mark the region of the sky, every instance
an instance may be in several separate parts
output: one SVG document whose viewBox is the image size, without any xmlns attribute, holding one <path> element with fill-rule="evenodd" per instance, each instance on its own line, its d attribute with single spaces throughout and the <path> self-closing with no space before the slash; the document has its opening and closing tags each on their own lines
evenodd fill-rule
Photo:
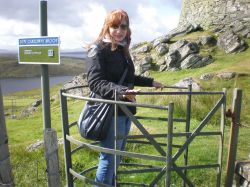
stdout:
<svg viewBox="0 0 250 187">
<path fill-rule="evenodd" d="M 93 42 L 99 34 L 104 22 L 107 13 L 114 9 L 122 9 L 126 11 L 130 18 L 130 25 L 132 32 L 132 44 L 146 41 L 150 41 L 158 37 L 166 34 L 171 30 L 177 27 L 181 9 L 181 0 L 47 0 L 48 12 L 48 36 L 60 36 L 61 44 L 60 46 L 62 50 L 72 50 L 81 49 L 84 44 Z M 1 0 L 0 5 L 0 49 L 10 50 L 14 50 L 18 48 L 18 38 L 35 37 L 40 37 L 39 12 L 40 0 Z"/>
</svg>

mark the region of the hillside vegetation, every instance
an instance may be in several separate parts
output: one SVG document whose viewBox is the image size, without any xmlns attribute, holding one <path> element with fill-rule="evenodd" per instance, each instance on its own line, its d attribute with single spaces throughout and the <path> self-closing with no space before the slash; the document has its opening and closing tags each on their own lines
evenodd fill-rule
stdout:
<svg viewBox="0 0 250 187">
<path fill-rule="evenodd" d="M 250 49 L 240 53 L 234 54 L 226 54 L 215 46 L 210 52 L 203 48 L 200 53 L 212 53 L 215 60 L 213 63 L 201 68 L 176 71 L 166 71 L 162 72 L 150 71 L 150 76 L 167 85 L 172 85 L 186 77 L 193 77 L 200 85 L 204 91 L 222 91 L 223 87 L 227 89 L 227 109 L 231 108 L 232 98 L 232 93 L 234 88 L 239 88 L 243 90 L 243 98 L 241 114 L 241 123 L 238 142 L 237 159 L 246 159 L 250 152 L 250 143 L 249 139 L 250 135 L 250 76 Z M 40 90 L 29 90 L 31 91 L 19 92 L 4 96 L 5 111 L 10 114 L 13 112 L 15 116 L 14 120 L 11 116 L 6 116 L 6 120 L 9 139 L 9 143 L 14 175 L 17 186 L 46 186 L 46 166 L 44 158 L 44 152 L 42 146 L 35 151 L 28 152 L 26 148 L 31 144 L 43 139 L 42 109 L 40 105 L 35 112 L 29 116 L 25 117 L 21 117 L 21 111 L 28 107 L 31 103 L 40 98 Z M 189 160 L 190 164 L 206 164 L 216 162 L 217 158 L 218 144 L 218 138 L 199 137 L 190 148 L 190 155 Z M 194 130 L 214 104 L 218 98 L 207 96 L 193 96 L 192 101 L 191 130 Z M 185 117 L 185 98 L 176 96 L 170 97 L 139 96 L 137 102 L 165 105 L 171 101 L 175 103 L 174 117 Z M 215 186 L 216 182 L 215 177 L 217 172 L 213 169 L 206 170 L 201 169 L 199 170 L 190 170 L 188 176 L 195 185 L 200 187 Z M 58 138 L 62 137 L 60 102 L 58 95 L 61 84 L 53 87 L 50 93 L 53 98 L 51 102 L 52 128 L 56 129 L 58 134 Z M 98 160 L 98 153 L 84 149 L 79 154 L 75 154 L 73 158 L 73 166 L 78 172 L 97 164 Z M 68 99 L 69 122 L 76 121 L 84 105 L 83 101 L 72 99 Z M 226 120 L 223 161 L 222 184 L 223 185 L 225 178 L 226 165 L 230 126 L 230 119 Z M 141 121 L 150 132 L 163 132 L 166 128 L 166 122 L 145 120 Z M 209 73 L 232 72 L 238 74 L 234 78 L 227 80 L 216 77 L 210 80 L 201 80 L 200 76 L 205 73 Z M 120 179 L 126 181 L 132 181 L 148 183 L 155 174 L 149 173 L 136 175 L 126 175 Z M 154 152 L 151 147 L 145 145 L 135 144 L 128 144 L 127 150 L 148 154 Z M 165 113 L 149 109 L 138 108 L 137 116 L 158 117 L 164 117 Z M 60 172 L 63 185 L 65 184 L 65 177 L 63 147 L 59 145 Z M 220 129 L 218 119 L 220 113 L 216 114 L 206 127 L 206 129 L 211 131 Z M 126 158 L 125 162 L 132 163 L 136 162 L 145 164 L 159 165 L 159 163 L 137 159 L 132 159 Z M 180 186 L 181 182 L 180 177 L 173 172 L 173 186 Z M 193 40 L 203 33 L 197 32 L 184 36 L 185 39 Z M 71 135 L 80 140 L 84 141 L 79 135 L 77 128 L 72 128 Z M 180 131 L 184 129 L 183 125 L 176 123 L 174 131 Z M 76 186 L 89 186 L 80 182 L 76 181 Z M 174 143 L 180 143 L 184 140 L 175 138 Z M 137 129 L 133 127 L 131 132 L 134 134 L 138 133 Z M 177 163 L 181 165 L 184 160 L 178 160 Z M 158 186 L 165 186 L 162 180 Z M 94 178 L 94 171 L 89 175 Z M 141 91 L 149 91 L 145 87 Z M 246 41 L 250 46 L 250 39 Z"/>
<path fill-rule="evenodd" d="M 0 78 L 5 78 L 26 77 L 36 77 L 41 75 L 41 65 L 36 65 L 18 64 L 17 56 L 14 54 L 1 54 L 0 52 Z M 50 65 L 49 68 L 49 74 L 52 76 L 67 76 L 71 75 L 74 76 L 82 73 L 85 72 L 85 63 L 84 59 L 71 58 L 67 57 L 61 57 L 61 64 L 59 65 Z"/>
</svg>

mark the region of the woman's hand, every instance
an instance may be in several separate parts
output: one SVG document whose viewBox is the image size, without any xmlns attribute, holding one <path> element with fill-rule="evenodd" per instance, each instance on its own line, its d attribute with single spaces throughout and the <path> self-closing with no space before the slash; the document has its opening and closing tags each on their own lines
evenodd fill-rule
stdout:
<svg viewBox="0 0 250 187">
<path fill-rule="evenodd" d="M 126 94 L 124 95 L 123 96 L 124 99 L 129 101 L 134 102 L 136 101 L 136 95 L 135 94 L 127 95 Z M 126 93 L 137 93 L 141 90 L 139 89 L 135 89 L 131 90 L 126 90 Z"/>
<path fill-rule="evenodd" d="M 157 89 L 159 89 L 160 87 L 161 91 L 164 87 L 164 85 L 159 82 L 155 81 L 153 81 L 153 85 L 151 85 Z"/>
</svg>

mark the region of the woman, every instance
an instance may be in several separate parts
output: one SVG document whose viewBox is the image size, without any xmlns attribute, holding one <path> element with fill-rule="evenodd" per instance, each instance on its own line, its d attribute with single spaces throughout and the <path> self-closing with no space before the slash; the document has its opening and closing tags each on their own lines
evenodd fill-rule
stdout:
<svg viewBox="0 0 250 187">
<path fill-rule="evenodd" d="M 156 88 L 163 88 L 162 84 L 155 81 L 151 78 L 144 77 L 135 75 L 134 66 L 129 53 L 129 47 L 131 39 L 131 31 L 129 27 L 129 18 L 126 12 L 122 10 L 112 10 L 107 16 L 99 36 L 92 46 L 89 48 L 87 60 L 88 64 L 88 70 L 87 77 L 90 90 L 104 99 L 114 99 L 116 90 L 118 94 L 130 92 L 135 93 L 139 91 L 134 89 L 134 86 L 152 86 Z M 99 163 L 95 181 L 106 184 L 114 185 L 114 156 L 110 154 L 100 153 Z M 118 136 L 127 136 L 130 130 L 131 122 L 129 118 L 119 110 L 118 115 L 118 126 L 117 128 Z M 100 146 L 107 148 L 114 148 L 114 118 L 110 122 L 110 127 L 106 138 L 100 142 Z M 135 102 L 135 95 L 124 95 L 126 94 L 120 96 L 120 100 Z M 126 140 L 117 140 L 117 149 L 124 150 L 126 142 Z M 122 85 L 117 84 L 127 67 L 128 70 Z M 129 107 L 130 111 L 135 114 L 135 107 Z M 120 158 L 118 156 L 117 163 L 120 163 Z"/>
</svg>

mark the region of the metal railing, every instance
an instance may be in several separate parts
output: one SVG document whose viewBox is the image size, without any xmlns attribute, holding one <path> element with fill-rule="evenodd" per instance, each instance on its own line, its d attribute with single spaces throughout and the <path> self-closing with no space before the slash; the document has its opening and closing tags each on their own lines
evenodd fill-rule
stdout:
<svg viewBox="0 0 250 187">
<path fill-rule="evenodd" d="M 196 169 L 206 169 L 215 168 L 217 172 L 217 187 L 220 187 L 221 175 L 224 132 L 225 119 L 226 95 L 224 90 L 220 92 L 192 92 L 192 87 L 191 86 L 179 88 L 188 90 L 184 92 L 140 92 L 135 95 L 150 95 L 169 96 L 173 95 L 186 96 L 186 118 L 174 118 L 174 103 L 170 103 L 166 106 L 147 104 L 133 103 L 114 100 L 108 100 L 85 97 L 73 95 L 66 92 L 70 89 L 60 91 L 61 101 L 61 109 L 64 141 L 65 161 L 65 165 L 67 181 L 67 186 L 72 187 L 74 184 L 74 179 L 79 179 L 89 183 L 103 187 L 111 186 L 95 182 L 92 178 L 86 177 L 87 173 L 94 170 L 98 167 L 96 166 L 86 169 L 78 174 L 73 168 L 71 155 L 75 153 L 83 148 L 87 148 L 99 152 L 103 152 L 112 154 L 116 157 L 121 156 L 133 158 L 137 158 L 162 162 L 164 166 L 155 166 L 143 164 L 122 164 L 129 167 L 130 165 L 141 167 L 143 169 L 136 169 L 115 171 L 115 176 L 125 174 L 151 172 L 159 172 L 149 184 L 139 183 L 131 183 L 119 181 L 115 177 L 115 186 L 129 185 L 132 186 L 147 186 L 154 187 L 165 175 L 165 186 L 169 187 L 171 184 L 171 173 L 174 171 L 180 176 L 183 182 L 183 186 L 194 186 L 193 182 L 187 177 L 187 170 Z M 126 114 L 141 133 L 143 135 L 129 135 L 126 137 L 115 137 L 115 145 L 118 138 L 126 138 L 128 143 L 139 143 L 152 145 L 156 151 L 158 155 L 145 154 L 119 150 L 115 149 L 110 149 L 101 147 L 95 142 L 90 143 L 78 140 L 71 136 L 69 129 L 77 124 L 77 122 L 69 123 L 68 116 L 67 98 L 71 98 L 89 101 L 109 103 L 115 105 L 115 111 L 119 108 Z M 218 158 L 216 163 L 200 165 L 188 165 L 188 151 L 189 146 L 197 136 L 219 136 Z M 167 133 L 155 134 L 150 133 L 129 110 L 126 106 L 132 106 L 156 109 L 166 111 L 167 116 L 163 118 L 167 123 Z M 197 128 L 190 132 L 191 107 L 192 97 L 196 95 L 216 95 L 220 96 L 217 102 L 200 123 Z M 201 132 L 212 117 L 221 108 L 220 123 L 220 131 L 205 132 Z M 175 122 L 185 123 L 185 132 L 174 133 L 173 126 Z M 183 145 L 173 145 L 173 137 L 185 137 L 185 141 Z M 184 166 L 178 166 L 176 162 L 181 155 L 184 155 Z M 166 142 L 162 143 L 157 141 L 157 138 L 166 138 Z M 71 144 L 77 145 L 77 149 L 71 150 Z M 177 152 L 173 153 L 173 148 L 177 148 Z M 116 130 L 117 122 L 115 121 L 115 132 Z M 115 120 L 118 112 L 115 112 Z M 165 145 L 166 149 L 163 148 Z"/>
</svg>

